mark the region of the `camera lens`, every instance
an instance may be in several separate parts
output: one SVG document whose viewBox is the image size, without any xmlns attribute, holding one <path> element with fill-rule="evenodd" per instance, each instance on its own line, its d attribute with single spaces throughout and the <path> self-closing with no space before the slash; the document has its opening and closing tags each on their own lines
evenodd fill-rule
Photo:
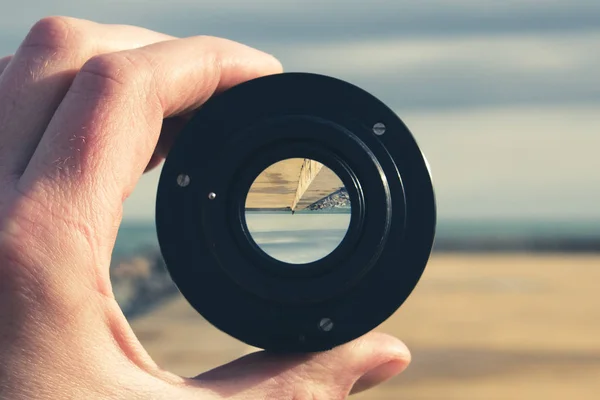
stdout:
<svg viewBox="0 0 600 400">
<path fill-rule="evenodd" d="M 420 280 L 433 246 L 436 219 L 435 200 L 428 165 L 412 134 L 394 112 L 366 91 L 338 79 L 309 73 L 286 73 L 259 78 L 240 84 L 210 99 L 201 107 L 175 141 L 162 170 L 157 196 L 156 221 L 159 244 L 170 275 L 185 298 L 205 319 L 224 332 L 250 345 L 272 351 L 307 352 L 326 350 L 359 337 L 381 324 L 402 305 Z"/>
</svg>

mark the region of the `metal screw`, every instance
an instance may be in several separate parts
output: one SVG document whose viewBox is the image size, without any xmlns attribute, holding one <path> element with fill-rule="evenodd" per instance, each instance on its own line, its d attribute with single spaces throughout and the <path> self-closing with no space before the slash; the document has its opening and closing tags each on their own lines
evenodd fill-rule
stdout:
<svg viewBox="0 0 600 400">
<path fill-rule="evenodd" d="M 329 318 L 322 318 L 319 323 L 319 329 L 321 329 L 323 331 L 328 332 L 332 330 L 333 328 L 333 323 L 331 319 Z"/>
<path fill-rule="evenodd" d="M 177 178 L 177 184 L 181 187 L 187 187 L 190 183 L 190 178 L 188 175 L 184 174 L 180 174 Z"/>
<path fill-rule="evenodd" d="M 209 193 L 208 197 L 210 200 L 214 200 L 216 197 L 217 196 L 216 193 L 212 192 L 210 193 Z"/>
<path fill-rule="evenodd" d="M 373 132 L 377 135 L 382 135 L 384 134 L 386 130 L 386 126 L 383 123 L 379 122 L 373 126 Z"/>
</svg>

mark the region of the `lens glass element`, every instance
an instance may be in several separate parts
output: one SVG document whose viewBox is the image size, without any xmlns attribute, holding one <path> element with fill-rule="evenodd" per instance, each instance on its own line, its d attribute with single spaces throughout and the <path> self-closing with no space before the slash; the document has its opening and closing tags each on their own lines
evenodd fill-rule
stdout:
<svg viewBox="0 0 600 400">
<path fill-rule="evenodd" d="M 246 198 L 245 209 L 246 224 L 254 242 L 268 255 L 280 261 L 292 264 L 305 264 L 319 260 L 328 255 L 340 245 L 348 230 L 351 214 L 350 199 L 342 181 L 330 168 L 314 160 L 299 158 L 293 158 L 280 161 L 270 166 L 260 173 L 253 183 Z"/>
</svg>

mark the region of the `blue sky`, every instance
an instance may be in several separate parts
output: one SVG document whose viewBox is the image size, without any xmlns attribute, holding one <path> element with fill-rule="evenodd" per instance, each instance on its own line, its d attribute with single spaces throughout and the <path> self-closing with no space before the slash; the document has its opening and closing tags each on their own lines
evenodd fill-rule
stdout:
<svg viewBox="0 0 600 400">
<path fill-rule="evenodd" d="M 92 19 L 100 22 L 134 24 L 180 36 L 207 34 L 238 40 L 278 56 L 287 71 L 319 72 L 342 78 L 363 87 L 391 106 L 411 129 L 431 163 L 441 218 L 515 218 L 600 219 L 600 1 L 536 0 L 419 1 L 391 0 L 351 1 L 270 1 L 214 0 L 210 1 L 96 0 L 82 2 L 27 0 L 4 5 L 0 20 L 0 54 L 12 54 L 31 25 L 42 16 L 60 14 Z M 152 218 L 159 170 L 144 177 L 125 206 L 125 219 Z"/>
</svg>

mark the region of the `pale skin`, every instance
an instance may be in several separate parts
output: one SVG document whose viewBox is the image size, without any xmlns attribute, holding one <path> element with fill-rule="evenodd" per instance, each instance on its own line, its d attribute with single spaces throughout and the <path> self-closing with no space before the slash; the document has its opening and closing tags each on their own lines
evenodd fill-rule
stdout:
<svg viewBox="0 0 600 400">
<path fill-rule="evenodd" d="M 238 43 L 211 37 L 177 38 L 133 26 L 107 25 L 64 17 L 47 17 L 34 25 L 14 55 L 0 59 L 0 399 L 186 399 L 205 400 L 228 399 L 344 399 L 351 393 L 366 390 L 404 371 L 410 360 L 410 353 L 402 342 L 385 334 L 372 333 L 330 351 L 312 355 L 278 356 L 260 351 L 194 377 L 180 377 L 157 366 L 139 342 L 115 300 L 109 278 L 109 261 L 122 215 L 122 203 L 130 194 L 143 173 L 160 164 L 187 117 L 212 95 L 252 78 L 283 72 L 281 65 L 274 57 Z"/>
</svg>

